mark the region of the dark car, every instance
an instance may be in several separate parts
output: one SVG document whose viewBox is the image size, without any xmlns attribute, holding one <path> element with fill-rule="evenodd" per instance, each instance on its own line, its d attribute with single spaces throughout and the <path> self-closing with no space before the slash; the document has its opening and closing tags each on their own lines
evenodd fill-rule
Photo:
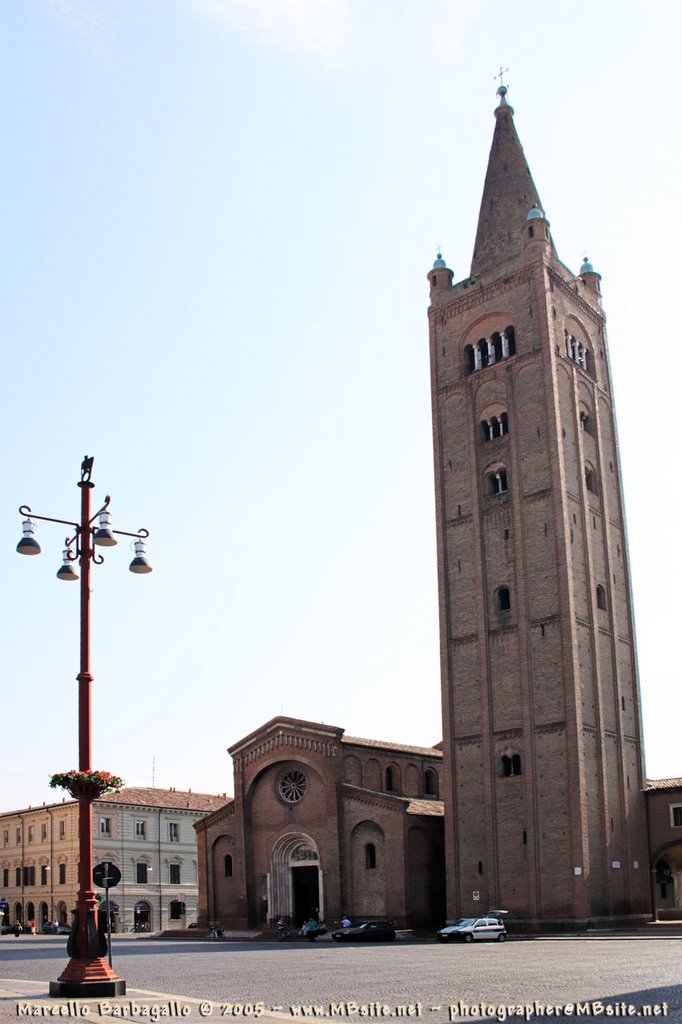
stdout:
<svg viewBox="0 0 682 1024">
<path fill-rule="evenodd" d="M 340 929 L 332 932 L 332 938 L 336 941 L 395 941 L 396 934 L 395 927 L 387 920 L 371 920 L 349 927 Z"/>
<path fill-rule="evenodd" d="M 506 929 L 500 914 L 505 912 L 490 912 L 486 915 L 476 918 L 461 918 L 455 924 L 441 928 L 436 935 L 441 942 L 462 941 L 470 943 L 474 941 L 488 940 L 505 941 L 506 937 Z"/>
<path fill-rule="evenodd" d="M 43 925 L 42 930 L 44 934 L 51 934 L 70 935 L 71 929 L 69 925 L 56 922 L 48 922 Z"/>
</svg>

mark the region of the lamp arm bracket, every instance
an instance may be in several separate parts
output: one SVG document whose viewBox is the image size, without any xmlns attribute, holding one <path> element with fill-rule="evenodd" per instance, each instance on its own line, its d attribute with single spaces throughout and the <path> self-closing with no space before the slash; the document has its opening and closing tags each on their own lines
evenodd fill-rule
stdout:
<svg viewBox="0 0 682 1024">
<path fill-rule="evenodd" d="M 147 538 L 149 535 L 149 531 L 145 529 L 139 529 L 136 533 L 132 533 L 124 531 L 118 530 L 113 530 L 112 533 L 120 535 L 141 538 Z"/>
<path fill-rule="evenodd" d="M 65 549 L 67 553 L 67 558 L 72 561 L 77 561 L 80 555 L 80 546 L 78 543 L 78 533 L 75 536 L 70 538 L 68 536 L 65 540 Z M 77 546 L 73 551 L 71 546 L 75 541 Z"/>
<path fill-rule="evenodd" d="M 92 524 L 97 517 L 104 511 L 106 510 L 109 505 L 111 500 L 110 496 L 106 495 L 104 503 L 99 510 L 94 513 L 90 518 L 89 523 Z"/>
<path fill-rule="evenodd" d="M 43 521 L 47 521 L 72 526 L 78 529 L 79 527 L 79 523 L 72 521 L 38 515 L 32 512 L 29 506 L 23 504 L 19 509 L 20 515 Z"/>
</svg>

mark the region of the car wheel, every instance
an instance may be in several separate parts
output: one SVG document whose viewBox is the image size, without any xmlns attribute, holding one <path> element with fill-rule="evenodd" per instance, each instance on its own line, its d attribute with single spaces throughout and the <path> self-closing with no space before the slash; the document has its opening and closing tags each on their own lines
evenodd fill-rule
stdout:
<svg viewBox="0 0 682 1024">
<path fill-rule="evenodd" d="M 464 941 L 470 944 L 473 940 L 473 936 L 471 933 L 467 933 L 464 937 Z"/>
<path fill-rule="evenodd" d="M 498 942 L 502 942 L 506 941 L 506 934 L 504 933 L 500 933 L 498 937 Z"/>
</svg>

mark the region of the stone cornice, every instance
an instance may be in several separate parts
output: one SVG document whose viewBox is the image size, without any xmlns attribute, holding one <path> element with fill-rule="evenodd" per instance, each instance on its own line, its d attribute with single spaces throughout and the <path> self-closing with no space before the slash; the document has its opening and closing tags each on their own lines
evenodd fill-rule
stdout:
<svg viewBox="0 0 682 1024">
<path fill-rule="evenodd" d="M 392 796 L 354 786 L 349 783 L 341 783 L 341 789 L 346 797 L 362 804 L 372 806 L 379 806 L 385 809 L 402 813 L 406 812 L 410 798 L 399 796 L 398 795 Z"/>
<path fill-rule="evenodd" d="M 604 313 L 591 305 L 575 288 L 570 286 L 560 274 L 549 265 L 547 269 L 550 281 L 554 285 L 577 305 L 580 310 L 587 316 L 598 326 L 603 328 L 606 319 Z"/>
<path fill-rule="evenodd" d="M 532 265 L 527 265 L 486 285 L 480 285 L 474 284 L 467 287 L 466 292 L 442 306 L 432 307 L 429 311 L 429 317 L 440 326 L 444 326 L 448 319 L 481 305 L 500 294 L 531 279 L 532 273 Z"/>
</svg>

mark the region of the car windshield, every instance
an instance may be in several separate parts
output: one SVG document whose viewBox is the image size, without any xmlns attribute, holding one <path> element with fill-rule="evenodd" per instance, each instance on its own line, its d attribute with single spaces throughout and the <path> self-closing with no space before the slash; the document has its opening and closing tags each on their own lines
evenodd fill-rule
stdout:
<svg viewBox="0 0 682 1024">
<path fill-rule="evenodd" d="M 477 919 L 469 918 L 462 918 L 457 921 L 454 926 L 455 927 L 470 926 L 474 925 L 474 924 Z"/>
</svg>

